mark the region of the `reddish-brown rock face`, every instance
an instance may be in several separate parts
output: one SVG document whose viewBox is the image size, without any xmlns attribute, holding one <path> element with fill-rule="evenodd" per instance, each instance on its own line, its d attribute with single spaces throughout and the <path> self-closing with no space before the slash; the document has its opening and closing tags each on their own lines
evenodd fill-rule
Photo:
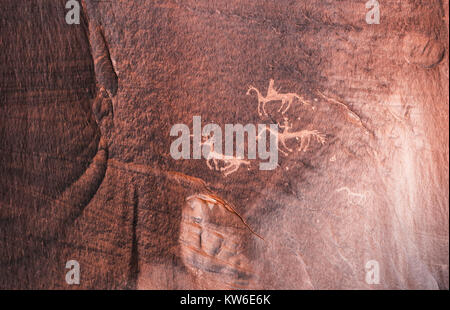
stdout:
<svg viewBox="0 0 450 310">
<path fill-rule="evenodd" d="M 448 289 L 449 166 L 448 105 L 448 1 L 389 1 L 380 7 L 380 24 L 367 24 L 365 1 L 279 1 L 221 0 L 84 2 L 80 24 L 66 25 L 64 18 L 66 1 L 41 1 L 31 8 L 26 1 L 8 1 L 1 16 L 1 95 L 0 230 L 2 235 L 0 261 L 0 288 L 72 288 L 64 282 L 66 261 L 77 260 L 82 268 L 80 288 L 199 289 L 232 288 L 297 289 Z M 185 123 L 193 140 L 208 148 L 207 142 L 196 136 L 194 120 L 199 115 L 203 126 L 213 123 L 225 131 L 225 124 L 277 124 L 278 148 L 277 166 L 261 171 L 261 163 L 267 162 L 258 150 L 256 158 L 227 156 L 210 147 L 210 158 L 174 160 L 170 145 L 178 138 L 170 134 L 173 125 Z M 371 284 L 368 275 L 373 275 L 371 267 L 379 270 L 379 284 Z M 244 144 L 246 150 L 251 149 L 251 134 Z"/>
</svg>

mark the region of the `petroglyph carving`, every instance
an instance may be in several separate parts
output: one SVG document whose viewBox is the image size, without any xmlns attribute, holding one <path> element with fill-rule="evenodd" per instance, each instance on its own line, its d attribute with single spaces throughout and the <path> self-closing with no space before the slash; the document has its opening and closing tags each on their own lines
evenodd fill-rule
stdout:
<svg viewBox="0 0 450 310">
<path fill-rule="evenodd" d="M 214 150 L 214 138 L 208 138 L 207 136 L 207 140 L 201 142 L 201 147 L 205 146 L 209 148 L 209 152 L 206 158 L 206 163 L 209 169 L 223 172 L 225 177 L 237 171 L 240 167 L 242 165 L 250 166 L 250 161 L 233 156 L 223 154 L 218 152 Z"/>
<path fill-rule="evenodd" d="M 354 192 L 352 191 L 347 187 L 343 187 L 338 189 L 337 188 L 336 192 L 341 192 L 345 191 L 347 193 L 348 197 L 348 203 L 351 205 L 361 205 L 365 203 L 367 198 L 366 193 L 367 195 L 367 192 L 361 193 Z"/>
<path fill-rule="evenodd" d="M 312 140 L 315 140 L 322 145 L 327 141 L 325 135 L 316 130 L 309 130 L 291 131 L 292 127 L 287 118 L 284 118 L 283 125 L 278 124 L 282 131 L 278 133 L 279 144 L 285 149 L 279 148 L 279 150 L 283 155 L 287 155 L 294 150 L 286 145 L 287 141 L 294 139 L 300 142 L 300 147 L 296 150 L 305 152 L 308 151 L 310 145 Z M 265 129 L 270 131 L 273 129 L 269 129 Z"/>
<path fill-rule="evenodd" d="M 266 97 L 265 98 L 257 88 L 250 85 L 246 95 L 250 95 L 253 90 L 256 93 L 258 98 L 258 113 L 260 117 L 268 116 L 265 107 L 268 102 L 277 101 L 281 101 L 281 104 L 278 110 L 280 112 L 284 115 L 288 111 L 292 104 L 296 99 L 305 105 L 310 105 L 304 98 L 299 95 L 295 93 L 287 93 L 283 94 L 278 92 L 282 89 L 274 89 L 274 81 L 272 78 L 269 83 L 269 87 L 268 88 Z"/>
<path fill-rule="evenodd" d="M 269 132 L 269 137 L 275 137 L 275 142 L 277 146 L 276 154 L 278 159 L 278 150 L 285 156 L 295 151 L 287 145 L 288 141 L 294 139 L 300 142 L 297 150 L 301 152 L 307 152 L 313 140 L 323 145 L 326 140 L 325 135 L 316 130 L 309 130 L 305 129 L 297 131 L 292 131 L 292 126 L 289 122 L 288 118 L 284 117 L 283 124 L 277 126 L 274 124 L 268 128 L 267 126 L 258 130 L 257 140 L 259 144 Z M 200 148 L 208 151 L 204 155 L 208 169 L 223 172 L 225 177 L 235 172 L 243 165 L 250 167 L 250 161 L 243 158 L 243 156 L 235 156 L 228 154 L 223 154 L 221 150 L 216 150 L 215 147 L 217 137 L 206 136 L 202 136 L 202 140 L 200 143 Z M 259 116 L 268 116 L 265 107 L 266 103 L 272 101 L 281 101 L 281 105 L 278 110 L 283 114 L 287 112 L 294 100 L 298 100 L 304 104 L 309 105 L 302 97 L 295 93 L 279 94 L 280 89 L 275 89 L 273 79 L 270 79 L 266 98 L 255 87 L 251 86 L 247 92 L 247 96 L 254 90 L 258 96 L 258 112 Z M 280 143 L 282 148 L 278 147 Z"/>
</svg>

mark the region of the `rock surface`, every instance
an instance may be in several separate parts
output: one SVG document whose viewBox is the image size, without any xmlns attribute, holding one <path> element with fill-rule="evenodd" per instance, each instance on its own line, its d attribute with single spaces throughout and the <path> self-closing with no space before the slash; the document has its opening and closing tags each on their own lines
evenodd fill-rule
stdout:
<svg viewBox="0 0 450 310">
<path fill-rule="evenodd" d="M 279 289 L 449 289 L 449 184 L 448 1 L 381 1 L 381 24 L 367 25 L 365 1 L 216 0 L 84 1 L 80 25 L 65 24 L 65 0 L 38 0 L 33 7 L 26 1 L 6 0 L 0 20 L 1 37 L 0 121 L 0 234 L 0 288 L 73 288 L 65 283 L 66 261 L 77 260 L 81 266 L 81 284 L 75 288 L 150 289 L 211 289 L 234 288 Z M 170 156 L 171 126 L 182 123 L 192 128 L 193 116 L 201 116 L 203 124 L 279 124 L 279 165 L 275 170 L 259 171 L 260 160 L 242 161 L 220 160 L 210 167 L 205 159 L 175 160 Z M 367 264 L 371 261 L 379 262 L 380 284 L 367 284 Z M 269 99 L 262 113 L 255 91 L 247 93 L 251 85 Z M 285 112 L 279 109 L 285 99 Z"/>
</svg>

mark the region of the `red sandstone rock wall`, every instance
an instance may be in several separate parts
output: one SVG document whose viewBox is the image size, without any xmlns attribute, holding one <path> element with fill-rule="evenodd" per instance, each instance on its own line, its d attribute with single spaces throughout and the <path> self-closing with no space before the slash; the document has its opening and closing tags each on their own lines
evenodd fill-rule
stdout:
<svg viewBox="0 0 450 310">
<path fill-rule="evenodd" d="M 0 288 L 70 288 L 64 280 L 67 260 L 78 260 L 82 269 L 80 288 L 183 289 L 244 288 L 285 289 L 448 289 L 449 184 L 448 1 L 380 1 L 381 24 L 367 25 L 365 1 L 187 0 L 84 2 L 80 25 L 65 24 L 65 1 L 6 1 L 0 17 L 1 74 L 0 79 L 0 172 Z M 180 123 L 192 126 L 193 116 L 201 116 L 203 124 L 281 124 L 279 137 L 285 141 L 276 170 L 261 171 L 257 160 L 224 169 L 231 161 L 219 161 L 209 166 L 205 160 L 175 160 L 170 156 L 171 126 Z M 366 283 L 366 263 L 375 260 L 380 266 L 380 284 L 373 285 Z M 247 93 L 251 85 L 268 98 L 271 90 L 275 99 L 266 103 L 266 113 L 259 113 L 256 92 Z M 283 97 L 290 103 L 284 114 L 279 109 Z M 300 100 L 278 95 L 297 94 Z"/>
</svg>

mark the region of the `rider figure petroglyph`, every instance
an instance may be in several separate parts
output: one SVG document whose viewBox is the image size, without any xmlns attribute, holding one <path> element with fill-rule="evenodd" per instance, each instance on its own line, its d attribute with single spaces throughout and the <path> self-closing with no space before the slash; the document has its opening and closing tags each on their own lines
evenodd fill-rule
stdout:
<svg viewBox="0 0 450 310">
<path fill-rule="evenodd" d="M 283 94 L 278 92 L 282 89 L 274 89 L 274 81 L 272 78 L 269 82 L 269 86 L 267 91 L 267 95 L 264 97 L 261 93 L 257 88 L 250 85 L 246 95 L 250 95 L 252 91 L 256 92 L 258 99 L 258 113 L 260 117 L 264 116 L 268 116 L 267 111 L 266 113 L 265 107 L 266 103 L 274 101 L 281 101 L 281 104 L 278 110 L 280 112 L 284 115 L 289 109 L 291 105 L 296 99 L 305 105 L 310 105 L 304 98 L 299 95 L 295 93 L 287 93 Z"/>
</svg>

